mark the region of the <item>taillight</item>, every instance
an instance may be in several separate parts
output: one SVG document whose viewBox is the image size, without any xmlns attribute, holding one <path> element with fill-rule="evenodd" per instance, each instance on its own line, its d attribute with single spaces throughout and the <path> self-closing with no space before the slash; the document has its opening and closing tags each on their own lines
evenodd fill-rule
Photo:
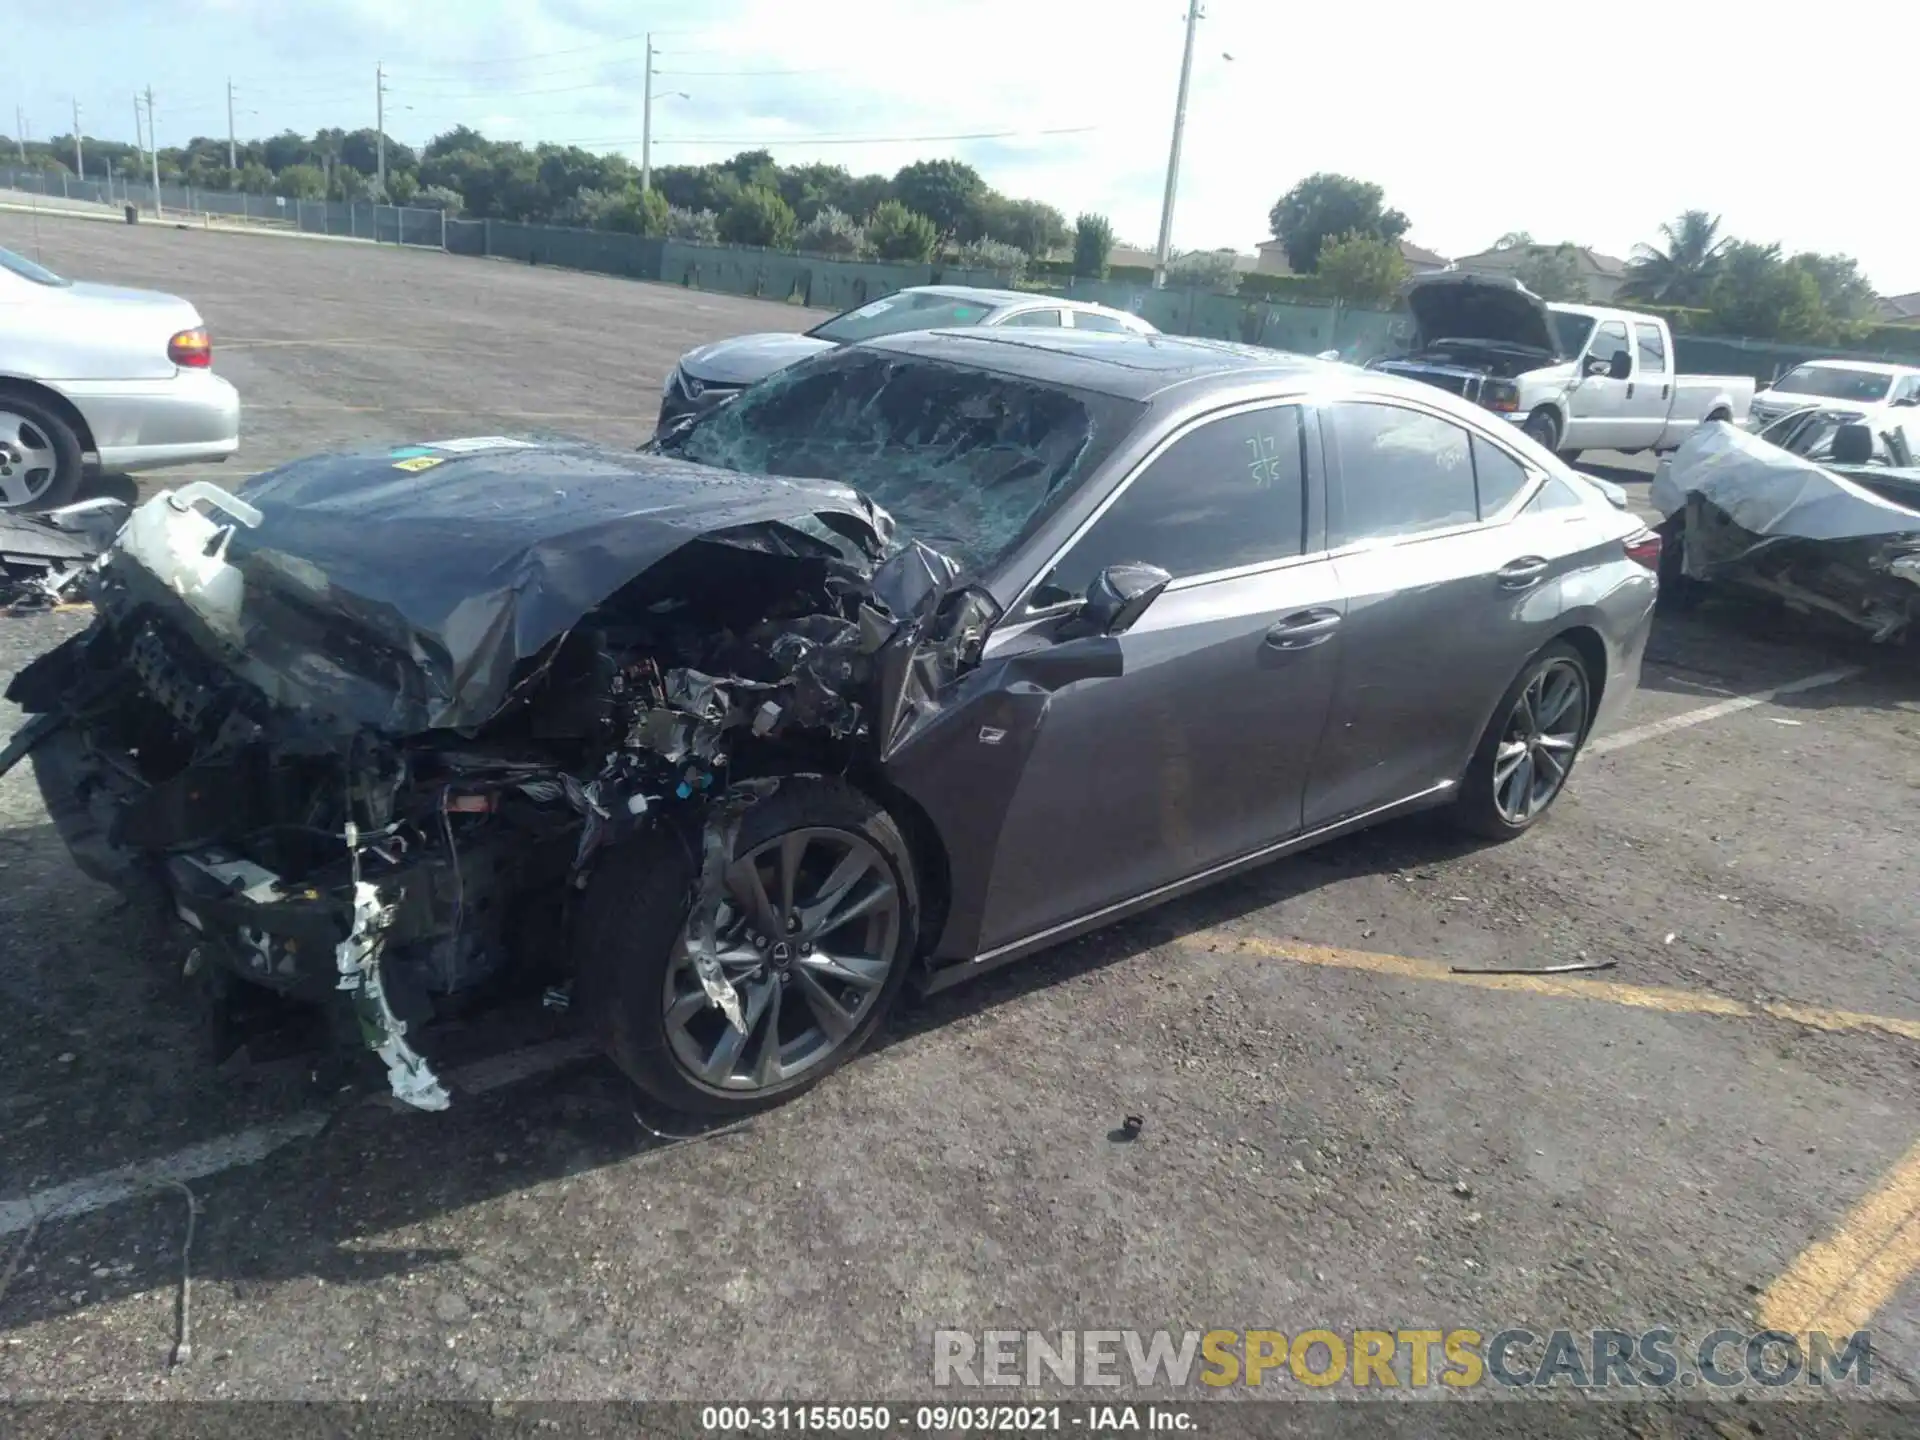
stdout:
<svg viewBox="0 0 1920 1440">
<path fill-rule="evenodd" d="M 211 341 L 209 333 L 203 326 L 175 333 L 168 342 L 167 353 L 170 360 L 178 366 L 197 368 L 211 368 Z"/>
<path fill-rule="evenodd" d="M 1643 529 L 1625 540 L 1624 545 L 1625 552 L 1628 557 L 1651 571 L 1658 571 L 1663 545 L 1662 537 L 1655 530 Z"/>
</svg>

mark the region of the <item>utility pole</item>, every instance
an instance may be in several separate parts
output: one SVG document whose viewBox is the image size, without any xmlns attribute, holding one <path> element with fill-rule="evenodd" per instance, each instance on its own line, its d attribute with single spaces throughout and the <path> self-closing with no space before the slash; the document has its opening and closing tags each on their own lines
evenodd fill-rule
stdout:
<svg viewBox="0 0 1920 1440">
<path fill-rule="evenodd" d="M 1199 0 L 1189 0 L 1183 57 L 1180 74 L 1154 274 L 1154 288 L 1164 287 L 1170 252 L 1174 207 L 1197 24 L 1202 17 Z"/>
<path fill-rule="evenodd" d="M 384 200 L 386 192 L 386 179 L 384 117 L 384 98 L 387 88 L 384 81 L 383 63 L 376 63 L 376 129 L 377 185 Z"/>
<path fill-rule="evenodd" d="M 77 176 L 81 181 L 85 179 L 83 146 L 81 136 L 81 108 L 76 96 L 73 102 L 73 132 L 74 150 Z"/>
<path fill-rule="evenodd" d="M 227 114 L 229 133 L 229 170 L 238 170 L 234 120 L 234 88 L 230 76 L 227 81 Z"/>
<path fill-rule="evenodd" d="M 652 87 L 654 69 L 653 59 L 654 55 L 651 31 L 646 36 L 646 55 L 643 85 L 643 125 L 641 186 L 643 193 L 651 188 L 650 145 Z"/>
<path fill-rule="evenodd" d="M 147 128 L 155 213 L 156 217 L 163 216 L 157 155 L 157 123 L 152 90 L 149 84 L 145 91 L 147 118 Z"/>
<path fill-rule="evenodd" d="M 25 123 L 22 108 L 16 105 L 16 143 L 20 162 L 23 166 L 28 162 L 25 147 Z"/>
</svg>

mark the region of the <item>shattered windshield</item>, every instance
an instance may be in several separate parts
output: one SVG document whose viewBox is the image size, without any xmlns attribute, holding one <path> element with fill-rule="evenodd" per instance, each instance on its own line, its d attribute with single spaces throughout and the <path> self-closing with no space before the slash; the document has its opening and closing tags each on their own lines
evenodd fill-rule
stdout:
<svg viewBox="0 0 1920 1440">
<path fill-rule="evenodd" d="M 882 298 L 830 319 L 808 332 L 811 336 L 843 344 L 851 344 L 885 335 L 917 330 L 971 326 L 981 323 L 994 308 L 980 299 L 925 292 L 903 291 Z"/>
<path fill-rule="evenodd" d="M 1874 404 L 1885 399 L 1893 383 L 1893 377 L 1885 373 L 1830 366 L 1805 365 L 1795 369 L 1773 384 L 1772 389 L 1777 393 L 1800 394 Z"/>
<path fill-rule="evenodd" d="M 682 458 L 734 471 L 840 481 L 862 492 L 894 516 L 900 541 L 916 540 L 951 557 L 967 570 L 981 570 L 1007 551 L 1043 508 L 1093 470 L 1128 430 L 1143 408 L 1137 403 L 987 371 L 869 351 L 838 351 L 789 367 L 661 443 Z"/>
</svg>

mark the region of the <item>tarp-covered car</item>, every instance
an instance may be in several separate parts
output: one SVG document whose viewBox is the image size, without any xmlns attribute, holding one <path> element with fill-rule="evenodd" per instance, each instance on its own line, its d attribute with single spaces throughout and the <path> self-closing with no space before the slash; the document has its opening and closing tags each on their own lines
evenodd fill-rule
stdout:
<svg viewBox="0 0 1920 1440">
<path fill-rule="evenodd" d="M 1297 848 L 1407 810 L 1448 803 L 1480 834 L 1517 836 L 1548 811 L 1592 727 L 1632 694 L 1647 635 L 1658 541 L 1571 472 L 1463 401 L 1349 368 L 1187 339 L 951 330 L 894 336 L 801 361 L 639 454 L 495 436 L 296 461 L 228 493 L 194 485 L 142 505 L 90 579 L 96 623 L 19 673 L 7 693 L 32 716 L 0 764 L 30 753 L 49 813 L 81 868 L 174 915 L 202 961 L 290 994 L 347 1000 L 401 1099 L 432 1109 L 448 1102 L 419 1034 L 444 1006 L 542 966 L 621 1067 L 668 1104 L 723 1112 L 791 1095 L 858 1050 L 911 975 L 937 987 Z"/>
<path fill-rule="evenodd" d="M 1657 471 L 1649 496 L 1663 516 L 1665 578 L 1675 594 L 1688 593 L 1693 582 L 1716 582 L 1775 595 L 1796 607 L 1838 616 L 1883 642 L 1903 638 L 1920 616 L 1920 470 L 1874 461 L 1906 457 L 1903 438 L 1884 436 L 1878 449 L 1869 427 L 1840 418 L 1831 425 L 1812 412 L 1789 436 L 1794 445 L 1826 458 L 1816 460 L 1727 424 L 1706 426 Z"/>
</svg>

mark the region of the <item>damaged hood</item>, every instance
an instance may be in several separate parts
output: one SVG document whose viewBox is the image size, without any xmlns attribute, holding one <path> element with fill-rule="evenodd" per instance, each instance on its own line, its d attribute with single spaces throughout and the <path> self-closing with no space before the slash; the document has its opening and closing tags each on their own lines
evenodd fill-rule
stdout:
<svg viewBox="0 0 1920 1440">
<path fill-rule="evenodd" d="M 1418 328 L 1419 342 L 1425 344 L 1442 339 L 1473 339 L 1521 346 L 1558 357 L 1559 349 L 1550 312 L 1545 302 L 1524 287 L 1517 279 L 1445 272 L 1419 278 L 1405 288 L 1406 301 Z"/>
<path fill-rule="evenodd" d="M 836 347 L 835 342 L 802 334 L 771 331 L 730 338 L 691 350 L 678 362 L 683 373 L 706 383 L 734 386 L 748 385 L 801 360 Z"/>
<path fill-rule="evenodd" d="M 1684 508 L 1690 495 L 1697 495 L 1725 514 L 1734 526 L 1756 537 L 1833 541 L 1920 536 L 1920 510 L 1900 505 L 1840 473 L 1783 449 L 1729 424 L 1702 425 L 1657 473 L 1650 491 L 1651 502 L 1667 517 Z M 1889 480 L 1914 473 L 1889 470 Z"/>
<path fill-rule="evenodd" d="M 181 600 L 220 659 L 277 703 L 392 734 L 478 727 L 501 709 L 526 662 L 648 569 L 697 542 L 764 554 L 770 561 L 866 573 L 885 550 L 893 525 L 885 512 L 843 484 L 727 472 L 662 456 L 583 445 L 490 438 L 309 458 L 256 477 L 230 497 L 202 484 L 156 498 L 136 512 L 106 565 L 106 581 L 124 585 L 132 602 Z"/>
</svg>

